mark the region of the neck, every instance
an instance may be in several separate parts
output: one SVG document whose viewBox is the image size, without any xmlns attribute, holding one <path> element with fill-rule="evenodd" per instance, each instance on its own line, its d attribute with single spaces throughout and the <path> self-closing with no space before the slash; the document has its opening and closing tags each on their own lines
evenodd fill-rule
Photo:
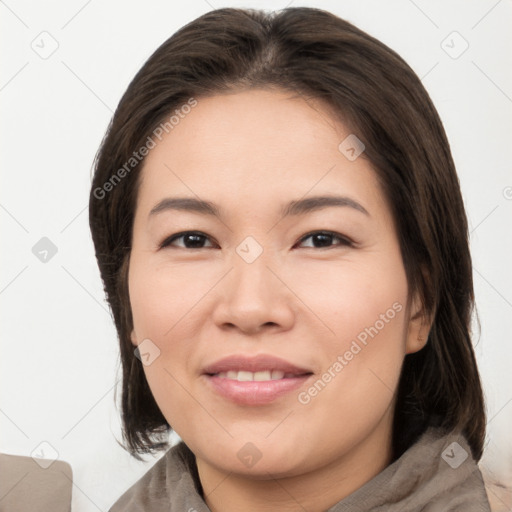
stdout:
<svg viewBox="0 0 512 512">
<path fill-rule="evenodd" d="M 388 424 L 387 428 L 378 428 L 369 436 L 342 457 L 323 467 L 296 476 L 278 477 L 269 474 L 267 478 L 256 479 L 243 475 L 223 471 L 197 458 L 197 467 L 203 490 L 205 501 L 212 512 L 262 512 L 279 510 L 288 511 L 306 510 L 310 512 L 323 512 L 354 492 L 378 474 L 390 464 L 392 459 L 391 440 L 391 429 Z"/>
</svg>

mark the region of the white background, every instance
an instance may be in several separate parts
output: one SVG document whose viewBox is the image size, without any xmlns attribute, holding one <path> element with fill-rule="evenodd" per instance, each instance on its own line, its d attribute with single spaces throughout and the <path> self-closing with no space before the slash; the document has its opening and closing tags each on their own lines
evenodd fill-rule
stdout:
<svg viewBox="0 0 512 512">
<path fill-rule="evenodd" d="M 103 294 L 88 228 L 87 208 L 93 158 L 120 97 L 138 69 L 153 51 L 178 28 L 214 7 L 241 6 L 267 9 L 304 5 L 325 8 L 359 26 L 400 53 L 422 79 L 445 124 L 458 170 L 470 222 L 475 286 L 481 329 L 474 342 L 483 380 L 489 415 L 487 451 L 480 467 L 510 485 L 512 481 L 512 384 L 511 380 L 512 332 L 512 187 L 511 158 L 512 129 L 511 0 L 454 1 L 398 0 L 391 1 L 227 2 L 212 0 L 135 2 L 87 0 L 33 2 L 10 0 L 0 2 L 0 37 L 3 50 L 0 80 L 1 162 L 0 214 L 2 245 L 0 268 L 1 350 L 0 452 L 29 456 L 41 441 L 48 441 L 74 470 L 73 511 L 105 511 L 156 459 L 139 464 L 118 446 L 119 421 L 114 402 L 114 387 L 120 376 L 116 335 Z M 31 251 L 41 237 L 48 237 L 59 251 L 44 264 Z M 456 30 L 470 46 L 455 60 L 440 45 L 453 46 L 452 54 L 463 48 L 464 41 L 451 33 Z M 52 43 L 59 48 L 44 60 L 31 47 L 51 48 Z"/>
</svg>

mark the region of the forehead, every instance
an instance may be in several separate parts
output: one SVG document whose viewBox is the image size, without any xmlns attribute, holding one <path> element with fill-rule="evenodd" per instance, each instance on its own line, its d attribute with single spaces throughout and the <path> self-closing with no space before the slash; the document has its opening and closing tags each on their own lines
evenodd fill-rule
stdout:
<svg viewBox="0 0 512 512">
<path fill-rule="evenodd" d="M 333 192 L 356 195 L 362 200 L 382 200 L 374 171 L 364 155 L 351 162 L 340 149 L 340 144 L 351 134 L 345 126 L 329 113 L 329 107 L 318 100 L 313 101 L 287 91 L 254 89 L 246 91 L 197 99 L 197 104 L 179 117 L 179 121 L 161 137 L 146 158 L 142 172 L 139 198 L 142 203 L 170 193 L 205 196 L 218 202 L 229 202 L 235 194 L 238 202 L 247 208 L 262 207 L 265 202 L 287 197 L 295 199 L 311 192 L 323 194 Z"/>
</svg>

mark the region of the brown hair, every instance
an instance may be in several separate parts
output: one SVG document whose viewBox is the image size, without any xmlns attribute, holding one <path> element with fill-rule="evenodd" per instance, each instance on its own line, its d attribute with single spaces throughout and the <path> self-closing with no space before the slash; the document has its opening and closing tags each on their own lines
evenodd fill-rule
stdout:
<svg viewBox="0 0 512 512">
<path fill-rule="evenodd" d="M 290 8 L 275 12 L 226 8 L 211 11 L 188 24 L 163 43 L 138 72 L 120 101 L 96 158 L 90 201 L 90 225 L 100 271 L 119 337 L 123 375 L 121 407 L 124 440 L 133 455 L 164 448 L 170 427 L 153 398 L 130 338 L 132 323 L 127 280 L 138 179 L 144 158 L 134 159 L 134 151 L 143 146 L 158 125 L 189 99 L 252 88 L 274 87 L 323 100 L 340 120 L 365 143 L 365 153 L 381 182 L 395 218 L 410 293 L 419 293 L 427 316 L 433 320 L 427 344 L 420 352 L 406 355 L 398 388 L 393 431 L 394 460 L 410 447 L 430 424 L 451 430 L 460 429 L 466 437 L 477 461 L 482 455 L 485 432 L 484 400 L 471 340 L 470 323 L 474 300 L 467 223 L 458 180 L 443 125 L 423 85 L 408 65 L 391 49 L 351 24 L 326 11 L 312 8 Z"/>
</svg>

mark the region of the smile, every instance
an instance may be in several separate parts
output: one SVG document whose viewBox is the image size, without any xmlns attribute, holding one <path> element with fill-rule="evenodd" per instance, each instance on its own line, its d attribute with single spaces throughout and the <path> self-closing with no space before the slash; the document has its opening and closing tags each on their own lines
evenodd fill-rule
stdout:
<svg viewBox="0 0 512 512">
<path fill-rule="evenodd" d="M 236 354 L 216 361 L 203 368 L 202 375 L 210 391 L 215 395 L 238 405 L 253 406 L 269 404 L 302 386 L 314 373 L 307 368 L 294 364 L 289 361 L 270 355 L 261 354 L 255 355 Z"/>
<path fill-rule="evenodd" d="M 285 378 L 292 378 L 298 376 L 291 373 L 286 374 L 284 371 L 278 370 L 270 370 L 254 372 L 239 370 L 241 371 L 233 371 L 221 372 L 215 375 L 216 377 L 235 380 L 240 382 L 259 381 L 259 382 L 264 381 L 279 380 Z"/>
</svg>

